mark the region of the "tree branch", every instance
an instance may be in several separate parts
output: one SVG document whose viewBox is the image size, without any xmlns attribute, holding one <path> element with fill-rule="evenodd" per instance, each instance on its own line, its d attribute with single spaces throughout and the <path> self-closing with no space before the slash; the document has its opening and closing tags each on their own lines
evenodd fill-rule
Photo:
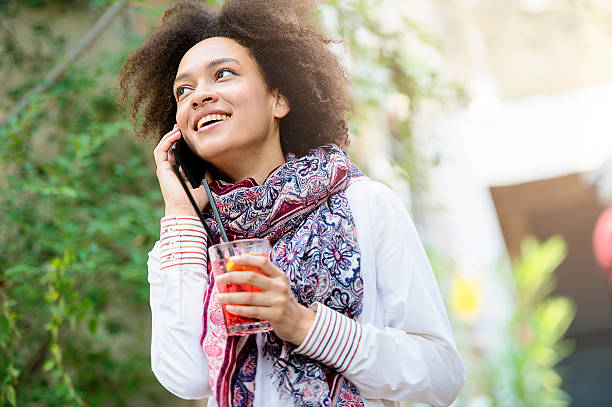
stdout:
<svg viewBox="0 0 612 407">
<path fill-rule="evenodd" d="M 44 92 L 51 84 L 56 82 L 64 75 L 71 63 L 78 59 L 85 50 L 93 43 L 115 18 L 121 12 L 127 7 L 127 0 L 121 0 L 110 7 L 101 17 L 75 48 L 70 51 L 64 61 L 55 66 L 55 67 L 36 88 L 26 94 L 9 112 L 0 123 L 0 129 L 4 127 L 10 119 L 19 114 L 23 109 L 27 107 L 34 95 Z"/>
</svg>

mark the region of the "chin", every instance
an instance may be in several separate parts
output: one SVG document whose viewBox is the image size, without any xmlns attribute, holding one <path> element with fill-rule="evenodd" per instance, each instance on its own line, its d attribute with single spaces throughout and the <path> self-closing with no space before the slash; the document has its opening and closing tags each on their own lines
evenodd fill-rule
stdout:
<svg viewBox="0 0 612 407">
<path fill-rule="evenodd" d="M 196 151 L 199 157 L 206 161 L 210 162 L 213 166 L 218 167 L 217 163 L 221 165 L 224 159 L 223 157 L 227 157 L 229 152 L 232 150 L 229 147 L 216 145 L 218 143 L 196 143 Z"/>
</svg>

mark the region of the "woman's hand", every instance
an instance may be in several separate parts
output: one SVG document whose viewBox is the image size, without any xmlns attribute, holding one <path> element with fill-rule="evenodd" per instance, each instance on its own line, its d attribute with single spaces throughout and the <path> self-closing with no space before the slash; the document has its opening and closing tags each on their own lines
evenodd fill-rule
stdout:
<svg viewBox="0 0 612 407">
<path fill-rule="evenodd" d="M 238 306 L 228 305 L 226 310 L 234 314 L 269 321 L 276 335 L 283 340 L 287 341 L 299 346 L 307 336 L 317 314 L 297 302 L 291 291 L 288 279 L 284 273 L 265 256 L 250 255 L 234 256 L 229 260 L 238 265 L 257 267 L 262 271 L 263 275 L 254 271 L 242 271 L 228 272 L 216 277 L 216 283 L 221 285 L 232 284 L 250 284 L 261 289 L 261 292 L 217 293 L 218 300 L 225 304 L 236 304 L 249 306 Z"/>
<path fill-rule="evenodd" d="M 172 145 L 181 138 L 181 133 L 176 123 L 174 127 L 171 131 L 164 135 L 154 150 L 154 156 L 157 168 L 156 172 L 165 204 L 165 216 L 174 215 L 184 215 L 197 216 L 195 211 L 191 205 L 187 196 L 173 170 L 171 165 L 175 163 L 174 155 L 171 150 Z M 203 185 L 194 190 L 187 181 L 188 187 L 200 209 L 203 209 L 209 202 Z M 211 176 L 207 172 L 207 177 Z"/>
</svg>

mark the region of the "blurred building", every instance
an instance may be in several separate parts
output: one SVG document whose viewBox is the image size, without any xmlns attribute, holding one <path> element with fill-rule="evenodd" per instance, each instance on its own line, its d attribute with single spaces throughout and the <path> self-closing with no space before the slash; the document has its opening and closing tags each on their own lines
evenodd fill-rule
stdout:
<svg viewBox="0 0 612 407">
<path fill-rule="evenodd" d="M 570 296 L 577 305 L 577 315 L 567 335 L 577 344 L 574 353 L 563 364 L 564 386 L 573 398 L 572 406 L 611 406 L 612 400 L 612 293 L 603 272 L 598 268 L 593 256 L 591 238 L 597 216 L 609 203 L 599 201 L 588 176 L 612 154 L 612 58 L 612 3 L 607 1 L 529 0 L 494 1 L 484 0 L 433 0 L 426 2 L 410 1 L 406 8 L 412 10 L 413 16 L 436 30 L 444 49 L 438 62 L 440 71 L 465 86 L 470 98 L 469 106 L 441 113 L 437 110 L 425 111 L 421 117 L 418 133 L 419 143 L 425 154 L 441 154 L 441 164 L 431 171 L 430 203 L 445 208 L 432 214 L 429 226 L 443 252 L 455 262 L 462 273 L 496 282 L 494 272 L 505 253 L 517 257 L 520 239 L 532 234 L 542 240 L 556 234 L 563 236 L 569 247 L 568 257 L 557 272 L 557 288 L 553 294 Z M 483 299 L 487 312 L 478 322 L 485 346 L 494 346 L 495 336 L 488 335 L 505 312 L 503 285 L 489 284 Z"/>
</svg>

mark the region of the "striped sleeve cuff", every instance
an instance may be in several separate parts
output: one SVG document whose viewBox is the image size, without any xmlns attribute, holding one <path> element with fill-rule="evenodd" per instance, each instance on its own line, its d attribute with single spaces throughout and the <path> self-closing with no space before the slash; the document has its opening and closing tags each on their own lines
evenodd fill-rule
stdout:
<svg viewBox="0 0 612 407">
<path fill-rule="evenodd" d="M 176 266 L 189 264 L 207 267 L 206 240 L 206 236 L 204 228 L 200 221 L 197 217 L 187 216 L 166 216 L 161 219 L 160 224 L 160 255 L 161 265 L 160 270 L 175 268 Z"/>
<path fill-rule="evenodd" d="M 314 303 L 317 308 L 314 322 L 306 337 L 300 346 L 294 350 L 294 352 L 307 356 L 335 369 L 339 373 L 344 373 L 349 367 L 359 347 L 363 333 L 362 325 L 342 314 L 331 309 L 320 303 Z"/>
</svg>

